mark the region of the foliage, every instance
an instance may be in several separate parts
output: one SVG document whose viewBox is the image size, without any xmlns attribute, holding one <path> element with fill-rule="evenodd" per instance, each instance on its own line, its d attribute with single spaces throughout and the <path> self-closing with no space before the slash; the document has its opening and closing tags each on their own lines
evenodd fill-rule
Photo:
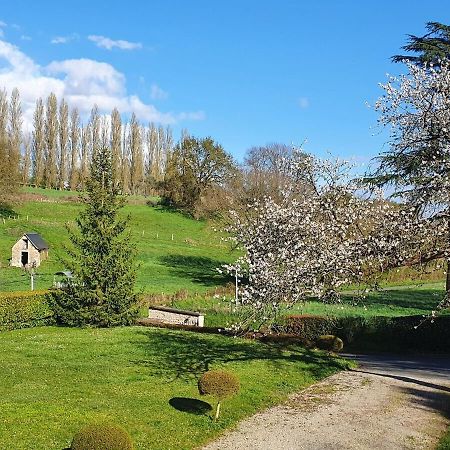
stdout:
<svg viewBox="0 0 450 450">
<path fill-rule="evenodd" d="M 296 316 L 296 327 L 283 329 L 304 338 L 311 339 L 320 330 L 327 335 L 339 335 L 352 350 L 366 351 L 370 350 L 383 351 L 417 351 L 438 352 L 447 351 L 450 345 L 450 316 L 443 316 L 437 317 L 432 320 L 424 318 L 424 316 L 402 316 L 394 317 L 378 316 L 366 317 L 358 316 L 327 317 L 320 321 L 320 327 L 314 326 L 314 322 L 309 321 L 307 316 Z M 301 324 L 302 320 L 306 323 Z"/>
<path fill-rule="evenodd" d="M 16 292 L 12 294 L 0 294 L 0 330 L 10 330 L 22 328 L 34 327 L 52 324 L 54 321 L 52 311 L 48 304 L 44 293 L 34 292 Z"/>
<path fill-rule="evenodd" d="M 437 450 L 450 450 L 450 428 L 448 428 L 446 433 L 441 439 L 436 449 Z"/>
<path fill-rule="evenodd" d="M 198 381 L 198 388 L 201 395 L 212 395 L 220 401 L 237 394 L 239 392 L 240 384 L 238 378 L 233 374 L 229 372 L 220 370 L 208 371 L 203 374 Z"/>
<path fill-rule="evenodd" d="M 188 136 L 181 140 L 170 155 L 164 182 L 162 195 L 164 203 L 187 209 L 191 211 L 208 189 L 222 184 L 233 175 L 234 165 L 232 158 L 223 148 L 210 137 L 200 139 Z"/>
<path fill-rule="evenodd" d="M 110 149 L 103 148 L 95 151 L 91 168 L 91 178 L 87 187 L 87 195 L 84 200 L 86 207 L 77 220 L 78 233 L 69 230 L 73 247 L 69 252 L 71 259 L 66 262 L 66 266 L 72 271 L 74 277 L 63 290 L 54 293 L 51 297 L 51 304 L 58 322 L 72 326 L 110 326 L 125 325 L 133 323 L 138 314 L 137 297 L 133 291 L 136 275 L 134 260 L 135 250 L 130 241 L 130 236 L 126 234 L 127 220 L 116 219 L 118 211 L 123 205 L 123 201 L 118 195 L 117 186 L 113 183 L 112 156 Z"/>
<path fill-rule="evenodd" d="M 316 345 L 318 349 L 330 351 L 337 353 L 341 351 L 343 351 L 342 350 L 344 346 L 342 339 L 336 336 L 332 335 L 323 335 L 318 337 L 316 341 Z"/>
<path fill-rule="evenodd" d="M 287 333 L 295 334 L 309 340 L 315 340 L 318 336 L 328 333 L 330 326 L 330 319 L 329 317 L 313 315 L 289 315 L 283 319 L 282 329 Z"/>
<path fill-rule="evenodd" d="M 198 387 L 200 395 L 211 395 L 218 400 L 214 421 L 219 418 L 221 402 L 225 399 L 237 394 L 239 392 L 240 386 L 239 379 L 232 373 L 220 370 L 208 371 L 203 374 L 198 381 Z"/>
<path fill-rule="evenodd" d="M 391 59 L 395 62 L 399 62 L 408 61 L 420 65 L 431 62 L 435 64 L 439 64 L 441 60 L 448 59 L 450 56 L 450 26 L 437 22 L 427 22 L 426 26 L 428 33 L 421 37 L 410 35 L 408 40 L 408 44 L 402 47 L 402 49 L 410 53 L 414 53 L 418 54 L 417 56 L 405 55 L 396 55 Z"/>
<path fill-rule="evenodd" d="M 291 179 L 298 180 L 288 186 L 281 200 L 277 201 L 269 197 L 250 205 L 248 215 L 243 217 L 237 213 L 233 215 L 234 221 L 227 229 L 232 235 L 232 239 L 245 253 L 235 264 L 225 267 L 230 275 L 236 274 L 248 280 L 241 285 L 237 307 L 243 314 L 237 327 L 243 328 L 259 326 L 265 321 L 275 319 L 282 309 L 314 297 L 331 302 L 340 300 L 342 287 L 353 283 L 363 296 L 371 286 L 375 286 L 384 272 L 393 267 L 405 264 L 417 251 L 417 241 L 423 246 L 433 247 L 441 236 L 430 225 L 426 219 L 419 220 L 413 209 L 384 200 L 382 196 L 363 197 L 359 184 L 350 177 L 351 167 L 344 161 L 320 160 L 300 152 L 298 158 L 290 161 Z M 292 196 L 296 189 L 302 190 L 306 184 L 310 187 L 306 195 Z"/>
<path fill-rule="evenodd" d="M 0 411 L 0 448 L 44 450 L 69 448 L 74 434 L 88 422 L 112 422 L 121 424 L 132 436 L 136 448 L 140 450 L 157 450 L 199 448 L 236 424 L 241 420 L 282 401 L 290 394 L 347 367 L 348 363 L 341 359 L 331 359 L 321 352 L 305 350 L 299 347 L 282 348 L 250 340 L 142 327 L 88 328 L 43 327 L 39 328 L 0 333 L 0 359 L 2 363 L 0 374 L 0 396 L 2 400 Z M 213 424 L 202 415 L 180 412 L 168 402 L 173 397 L 194 398 L 198 396 L 197 379 L 206 370 L 220 369 L 234 372 L 245 386 L 240 394 L 228 400 L 228 411 L 219 422 Z"/>
<path fill-rule="evenodd" d="M 114 424 L 91 424 L 86 426 L 77 432 L 73 439 L 71 446 L 71 450 L 133 450 L 133 445 L 130 435 L 121 427 Z"/>
<path fill-rule="evenodd" d="M 379 167 L 366 181 L 378 187 L 390 186 L 395 191 L 393 195 L 402 199 L 416 209 L 420 217 L 425 219 L 434 239 L 428 241 L 429 245 L 418 242 L 415 263 L 425 263 L 438 259 L 450 257 L 449 223 L 450 213 L 450 95 L 450 60 L 443 60 L 439 66 L 428 64 L 418 66 L 412 63 L 407 63 L 408 73 L 399 77 L 390 77 L 387 83 L 381 86 L 386 93 L 376 102 L 375 109 L 380 113 L 379 124 L 390 128 L 390 149 L 378 157 Z M 447 297 L 441 307 L 450 301 L 450 275 L 447 269 Z"/>
</svg>

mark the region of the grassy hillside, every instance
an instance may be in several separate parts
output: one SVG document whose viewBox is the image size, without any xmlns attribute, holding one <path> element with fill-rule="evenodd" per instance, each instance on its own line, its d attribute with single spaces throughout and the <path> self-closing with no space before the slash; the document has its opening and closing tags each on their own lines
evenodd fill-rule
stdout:
<svg viewBox="0 0 450 450">
<path fill-rule="evenodd" d="M 183 215 L 160 207 L 149 207 L 143 197 L 129 197 L 128 204 L 124 209 L 124 214 L 130 214 L 132 235 L 138 249 L 138 260 L 140 264 L 138 274 L 137 289 L 152 293 L 171 293 L 183 288 L 193 292 L 201 292 L 227 281 L 214 269 L 225 262 L 232 261 L 235 257 L 217 234 L 207 222 L 194 220 Z M 26 189 L 22 194 L 19 201 L 5 219 L 0 221 L 0 291 L 27 290 L 29 286 L 29 279 L 21 269 L 8 267 L 8 259 L 11 255 L 11 246 L 27 231 L 38 231 L 50 246 L 50 258 L 39 268 L 35 285 L 39 290 L 51 286 L 54 272 L 65 268 L 59 259 L 64 253 L 64 245 L 68 245 L 68 235 L 64 225 L 73 222 L 82 207 L 78 200 L 76 193 L 41 189 Z"/>
</svg>

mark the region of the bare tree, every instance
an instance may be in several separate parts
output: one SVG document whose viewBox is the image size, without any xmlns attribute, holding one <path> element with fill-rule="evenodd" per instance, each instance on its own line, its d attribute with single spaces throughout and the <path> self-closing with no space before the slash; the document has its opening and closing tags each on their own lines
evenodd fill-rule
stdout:
<svg viewBox="0 0 450 450">
<path fill-rule="evenodd" d="M 44 176 L 46 188 L 56 188 L 58 184 L 57 158 L 58 142 L 58 102 L 54 93 L 51 93 L 47 99 L 45 127 L 46 147 Z"/>
<path fill-rule="evenodd" d="M 59 169 L 58 186 L 60 189 L 64 189 L 68 180 L 68 158 L 69 136 L 69 110 L 67 102 L 62 98 L 59 109 L 59 150 L 58 161 Z"/>
<path fill-rule="evenodd" d="M 30 134 L 26 133 L 23 137 L 23 154 L 21 168 L 22 179 L 22 183 L 25 185 L 29 184 L 31 171 L 31 162 L 32 142 L 32 138 Z"/>
<path fill-rule="evenodd" d="M 80 164 L 81 162 L 80 173 L 80 187 L 83 192 L 87 181 L 89 177 L 89 165 L 90 157 L 89 159 L 91 144 L 91 140 L 92 134 L 90 128 L 90 123 L 81 128 L 81 159 Z"/>
<path fill-rule="evenodd" d="M 133 112 L 129 125 L 128 142 L 130 158 L 130 185 L 131 193 L 135 195 L 139 192 L 142 185 L 144 176 L 143 155 L 143 151 L 141 129 L 140 125 L 135 114 Z"/>
<path fill-rule="evenodd" d="M 70 171 L 70 179 L 69 183 L 71 191 L 77 189 L 78 179 L 78 165 L 80 146 L 80 121 L 79 114 L 77 108 L 73 108 L 71 112 L 70 121 L 70 154 L 71 156 L 69 173 Z"/>
<path fill-rule="evenodd" d="M 42 100 L 40 97 L 36 102 L 33 120 L 33 125 L 34 129 L 32 135 L 32 149 L 33 177 L 34 184 L 39 187 L 43 185 L 44 178 L 45 144 L 45 120 L 44 105 Z"/>
<path fill-rule="evenodd" d="M 110 143 L 112 152 L 112 156 L 113 176 L 116 183 L 120 180 L 120 169 L 122 157 L 122 122 L 120 114 L 118 110 L 114 108 L 111 114 L 111 141 Z"/>
</svg>

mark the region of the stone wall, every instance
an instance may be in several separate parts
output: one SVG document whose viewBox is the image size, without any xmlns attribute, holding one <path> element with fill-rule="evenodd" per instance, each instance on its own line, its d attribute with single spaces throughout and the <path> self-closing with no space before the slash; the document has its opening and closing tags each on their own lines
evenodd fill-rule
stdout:
<svg viewBox="0 0 450 450">
<path fill-rule="evenodd" d="M 198 313 L 186 311 L 178 310 L 170 308 L 158 307 L 150 307 L 148 319 L 159 321 L 165 323 L 187 325 L 203 327 L 204 325 L 204 316 Z"/>
<path fill-rule="evenodd" d="M 28 248 L 24 238 L 21 238 L 12 248 L 12 256 L 10 265 L 14 267 L 22 267 L 22 259 L 21 261 L 23 251 L 28 251 L 28 264 L 30 265 L 34 262 L 36 267 L 39 267 L 41 260 L 41 255 L 39 251 L 28 241 Z"/>
</svg>

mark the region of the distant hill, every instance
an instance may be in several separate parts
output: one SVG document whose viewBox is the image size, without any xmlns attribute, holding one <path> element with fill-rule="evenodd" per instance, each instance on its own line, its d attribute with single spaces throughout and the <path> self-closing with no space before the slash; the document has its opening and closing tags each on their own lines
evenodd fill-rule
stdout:
<svg viewBox="0 0 450 450">
<path fill-rule="evenodd" d="M 228 280 L 214 269 L 224 263 L 233 261 L 237 256 L 221 240 L 220 234 L 214 231 L 208 222 L 195 220 L 173 211 L 157 206 L 148 206 L 146 197 L 128 197 L 128 204 L 123 211 L 131 216 L 131 232 L 138 249 L 139 270 L 136 289 L 151 293 L 172 293 L 180 289 L 186 289 L 192 292 L 202 292 L 215 286 L 225 284 Z M 11 256 L 11 247 L 25 232 L 36 231 L 50 244 L 49 259 L 39 267 L 35 285 L 37 289 L 44 289 L 51 286 L 54 272 L 65 269 L 58 257 L 65 254 L 64 246 L 69 243 L 65 224 L 73 222 L 82 207 L 76 192 L 29 188 L 25 188 L 19 197 L 17 204 L 8 212 L 3 211 L 4 219 L 0 219 L 0 291 L 29 290 L 29 280 L 22 270 L 8 266 L 8 260 Z"/>
</svg>

